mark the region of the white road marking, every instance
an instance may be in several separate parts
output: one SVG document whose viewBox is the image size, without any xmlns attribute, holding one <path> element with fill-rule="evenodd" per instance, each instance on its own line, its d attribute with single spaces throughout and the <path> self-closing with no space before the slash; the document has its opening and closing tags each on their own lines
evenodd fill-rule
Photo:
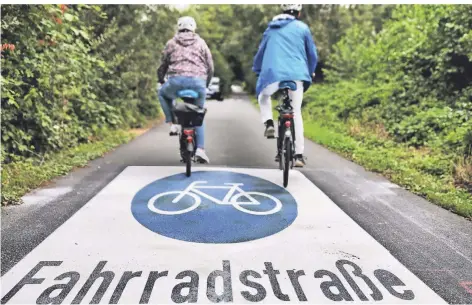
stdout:
<svg viewBox="0 0 472 305">
<path fill-rule="evenodd" d="M 268 303 L 330 303 L 343 302 L 395 304 L 400 303 L 412 303 L 445 304 L 443 300 L 399 262 L 385 249 L 351 219 L 299 171 L 291 171 L 288 190 L 297 202 L 298 216 L 290 226 L 275 234 L 248 242 L 217 244 L 187 242 L 163 236 L 149 230 L 139 223 L 131 214 L 131 202 L 138 191 L 156 180 L 182 172 L 184 167 L 128 167 L 81 209 L 1 278 L 2 303 L 39 303 L 54 300 L 67 304 L 72 302 L 86 304 L 96 300 L 102 303 L 174 303 L 188 300 L 200 303 L 211 303 L 217 301 L 229 301 L 235 303 L 251 303 L 257 301 Z M 229 168 L 198 168 L 197 171 L 228 171 L 250 175 L 281 185 L 282 173 L 276 170 Z M 104 272 L 103 279 L 94 280 L 100 272 Z M 209 210 L 219 205 L 208 205 Z M 23 278 L 25 285 L 18 285 Z"/>
<path fill-rule="evenodd" d="M 55 187 L 51 188 L 46 188 L 37 190 L 30 193 L 22 197 L 24 204 L 44 204 L 50 202 L 55 199 L 72 191 L 74 189 L 71 187 Z"/>
</svg>

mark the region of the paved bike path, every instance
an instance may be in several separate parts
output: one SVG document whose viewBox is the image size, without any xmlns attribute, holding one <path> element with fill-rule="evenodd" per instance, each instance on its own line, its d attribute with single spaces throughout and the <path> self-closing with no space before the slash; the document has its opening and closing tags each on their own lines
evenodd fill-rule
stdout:
<svg viewBox="0 0 472 305">
<path fill-rule="evenodd" d="M 177 303 L 187 301 L 201 303 L 222 301 L 238 303 L 266 302 L 273 303 L 296 302 L 325 303 L 344 301 L 372 301 L 380 303 L 446 303 L 398 261 L 333 203 L 302 174 L 295 171 L 291 173 L 290 186 L 285 190 L 280 187 L 280 171 L 256 169 L 200 168 L 184 185 L 199 181 L 204 184 L 210 179 L 220 187 L 228 183 L 238 184 L 243 195 L 236 200 L 248 213 L 238 210 L 232 204 L 221 205 L 196 194 L 193 199 L 202 200 L 199 206 L 182 214 L 180 210 L 194 206 L 191 195 L 186 195 L 189 200 L 164 207 L 168 202 L 162 200 L 160 208 L 175 215 L 146 212 L 150 196 L 182 189 L 177 186 L 179 181 L 186 180 L 181 167 L 128 167 L 89 202 L 2 278 L 2 291 L 9 292 L 3 300 L 18 303 L 54 302 L 77 303 L 101 302 L 106 303 Z M 248 194 L 267 206 L 260 209 L 243 197 Z M 275 228 L 269 223 L 284 224 L 284 219 L 288 225 L 277 232 L 267 232 L 267 228 Z M 279 198 L 283 207 L 270 215 L 265 215 L 277 206 L 273 198 Z M 191 214 L 200 211 L 210 211 L 192 222 Z M 163 236 L 167 225 L 171 227 L 173 236 Z M 100 290 L 95 282 L 101 282 L 100 275 L 104 278 Z M 212 226 L 219 226 L 219 230 L 229 230 L 212 232 Z M 213 242 L 212 233 L 218 237 L 217 243 Z M 233 240 L 234 236 L 251 240 Z M 238 193 L 228 195 L 227 202 Z M 260 224 L 247 230 L 243 227 Z M 178 223 L 169 219 L 180 217 Z M 218 218 L 223 219 L 223 224 L 218 224 Z M 167 201 L 176 198 L 174 194 Z"/>
<path fill-rule="evenodd" d="M 182 236 L 200 236 L 196 219 L 186 219 L 193 225 L 185 235 L 185 226 L 156 232 L 139 217 L 140 212 L 133 211 L 132 199 L 148 184 L 174 171 L 166 167 L 174 166 L 183 173 L 183 165 L 178 162 L 176 137 L 168 137 L 166 126 L 159 126 L 128 144 L 59 181 L 54 186 L 28 196 L 26 205 L 2 209 L 2 298 L 36 265 L 39 272 L 32 278 L 46 278 L 41 284 L 26 284 L 10 299 L 11 304 L 24 297 L 37 298 L 50 286 L 66 283 L 69 278 L 53 279 L 65 272 L 78 283 L 61 286 L 66 291 L 72 287 L 65 302 L 76 297 L 89 278 L 98 275 L 94 268 L 101 268 L 114 278 L 107 289 L 100 289 L 103 303 L 113 302 L 121 295 L 119 302 L 136 302 L 156 279 L 152 294 L 145 294 L 143 298 L 171 304 L 183 300 L 175 293 L 198 274 L 198 302 L 210 302 L 207 293 L 209 275 L 226 274 L 224 267 L 231 266 L 231 280 L 233 291 L 233 302 L 249 302 L 244 296 L 255 295 L 256 300 L 264 295 L 264 302 L 275 303 L 288 296 L 291 302 L 302 302 L 304 293 L 309 303 L 331 303 L 329 291 L 357 303 L 364 303 L 362 293 L 373 303 L 440 302 L 433 290 L 449 303 L 472 303 L 472 268 L 471 223 L 423 200 L 350 162 L 310 142 L 306 144 L 309 165 L 299 173 L 291 174 L 289 192 L 296 200 L 297 216 L 293 219 L 293 211 L 274 223 L 285 223 L 287 227 L 272 233 L 251 228 L 274 228 L 233 215 L 239 210 L 229 206 L 203 201 L 199 213 L 232 214 L 232 223 L 245 238 L 228 230 L 213 231 L 222 238 L 244 238 L 244 242 L 221 244 L 184 241 Z M 241 95 L 222 103 L 210 102 L 207 120 L 207 150 L 212 162 L 208 169 L 226 172 L 245 171 L 251 176 L 281 186 L 282 175 L 273 159 L 276 142 L 262 139 L 263 128 L 255 108 Z M 399 293 L 411 290 L 415 298 L 406 301 L 389 292 L 389 284 Z M 95 283 L 80 302 L 89 303 L 100 284 Z M 178 189 L 183 190 L 186 178 L 171 183 L 167 191 L 175 191 L 174 183 L 180 183 Z M 226 220 L 213 215 L 213 227 L 223 226 Z M 356 265 L 367 279 L 354 275 Z M 204 191 L 220 199 L 224 197 L 210 190 Z M 175 278 L 181 271 L 190 276 L 179 279 Z M 352 276 L 353 282 L 343 274 L 343 268 Z M 169 236 L 169 232 L 181 232 L 180 236 Z M 228 182 L 223 180 L 210 183 L 214 185 Z M 121 186 L 110 193 L 110 186 Z M 135 171 L 135 176 L 122 176 Z M 330 202 L 320 189 L 335 202 Z M 369 279 L 376 288 L 371 289 Z M 39 261 L 49 261 L 38 266 Z M 178 217 L 193 216 L 189 213 Z"/>
</svg>

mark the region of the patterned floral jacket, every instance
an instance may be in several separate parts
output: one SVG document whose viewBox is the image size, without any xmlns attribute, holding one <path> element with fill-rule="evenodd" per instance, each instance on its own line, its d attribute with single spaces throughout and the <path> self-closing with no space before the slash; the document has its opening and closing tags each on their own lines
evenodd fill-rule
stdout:
<svg viewBox="0 0 472 305">
<path fill-rule="evenodd" d="M 163 83 L 166 73 L 168 77 L 176 76 L 187 76 L 203 78 L 207 80 L 207 87 L 213 75 L 214 69 L 212 55 L 206 43 L 198 34 L 191 32 L 178 32 L 172 39 L 168 41 L 162 54 L 161 64 L 158 70 L 158 78 L 160 83 Z"/>
</svg>

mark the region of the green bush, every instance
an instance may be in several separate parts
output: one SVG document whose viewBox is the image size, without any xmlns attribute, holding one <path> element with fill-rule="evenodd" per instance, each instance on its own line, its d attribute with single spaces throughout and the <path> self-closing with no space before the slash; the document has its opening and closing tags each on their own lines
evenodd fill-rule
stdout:
<svg viewBox="0 0 472 305">
<path fill-rule="evenodd" d="M 138 127 L 149 118 L 156 117 L 160 111 L 156 90 L 157 79 L 156 72 L 161 50 L 166 40 L 172 36 L 176 13 L 166 6 L 104 5 L 1 5 L 2 46 L 15 46 L 2 49 L 2 97 L 1 101 L 2 111 L 2 147 L 4 151 L 4 161 L 8 163 L 16 156 L 28 157 L 46 154 L 86 142 L 105 128 Z"/>
<path fill-rule="evenodd" d="M 467 217 L 472 217 L 471 189 L 472 185 L 472 6 L 458 5 L 399 5 L 392 11 L 392 19 L 385 22 L 380 32 L 374 32 L 369 22 L 350 28 L 333 49 L 333 53 L 328 58 L 325 74 L 327 83 L 313 87 L 305 97 L 305 110 L 312 122 L 316 122 L 308 132 L 308 136 L 344 154 L 372 170 L 379 171 L 396 182 L 440 205 Z"/>
<path fill-rule="evenodd" d="M 387 21 L 379 33 L 372 31 L 372 26 L 368 23 L 352 27 L 340 41 L 335 45 L 333 54 L 328 58 L 328 67 L 325 72 L 328 81 L 332 83 L 338 94 L 332 101 L 330 108 L 334 110 L 340 119 L 354 118 L 383 124 L 390 135 L 400 142 L 419 147 L 424 146 L 441 148 L 446 154 L 464 151 L 466 131 L 471 128 L 472 104 L 472 33 L 472 7 L 465 5 L 399 5 L 392 11 L 392 19 Z"/>
</svg>

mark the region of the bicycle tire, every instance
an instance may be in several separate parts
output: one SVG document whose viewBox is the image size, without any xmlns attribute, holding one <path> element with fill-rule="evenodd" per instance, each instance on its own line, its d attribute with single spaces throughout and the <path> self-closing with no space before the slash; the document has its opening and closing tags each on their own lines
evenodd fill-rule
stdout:
<svg viewBox="0 0 472 305">
<path fill-rule="evenodd" d="M 189 177 L 191 176 L 191 162 L 192 164 L 191 156 L 190 152 L 186 152 L 186 176 Z"/>
<path fill-rule="evenodd" d="M 283 141 L 281 137 L 282 137 L 283 133 L 282 129 L 279 126 L 278 140 L 277 138 L 278 148 L 277 146 L 279 157 L 279 170 L 283 170 L 284 169 L 283 166 L 284 163 L 283 158 Z M 280 123 L 280 118 L 279 121 Z"/>
<path fill-rule="evenodd" d="M 292 144 L 289 138 L 285 138 L 284 141 L 284 154 L 283 152 L 284 158 L 284 162 L 283 179 L 283 183 L 284 187 L 287 187 L 288 183 L 289 174 L 290 166 L 290 162 L 292 158 Z"/>
<path fill-rule="evenodd" d="M 189 177 L 191 176 L 192 156 L 193 158 L 194 148 L 194 144 L 193 139 L 191 142 L 187 142 L 186 150 L 184 154 L 185 154 L 186 158 L 185 157 L 186 169 L 186 176 Z"/>
<path fill-rule="evenodd" d="M 270 215 L 279 212 L 282 208 L 282 204 L 280 200 L 273 196 L 272 195 L 259 192 L 246 192 L 244 193 L 240 193 L 233 196 L 230 200 L 231 204 L 232 202 L 233 207 L 242 212 L 253 215 L 257 215 L 261 216 Z M 248 209 L 245 208 L 239 203 L 236 201 L 242 196 L 249 196 L 254 195 L 256 195 L 267 198 L 271 200 L 275 203 L 275 207 L 267 211 L 255 211 Z"/>
<path fill-rule="evenodd" d="M 279 151 L 279 168 L 280 170 L 284 170 L 284 156 L 283 149 L 282 147 Z"/>
<path fill-rule="evenodd" d="M 168 211 L 162 210 L 156 207 L 155 204 L 158 199 L 165 196 L 174 194 L 178 195 L 174 198 L 177 198 L 179 194 L 180 195 L 182 191 L 168 191 L 170 192 L 166 192 L 158 194 L 149 199 L 147 205 L 149 210 L 155 213 L 165 215 L 174 215 L 183 214 L 191 211 L 197 208 L 201 203 L 201 198 L 197 195 L 193 193 L 189 192 L 185 194 L 185 196 L 189 196 L 193 198 L 194 199 L 194 203 L 189 207 L 181 210 L 172 211 Z"/>
<path fill-rule="evenodd" d="M 293 119 L 292 121 L 291 129 L 292 133 L 291 148 L 290 170 L 291 169 L 293 169 L 295 163 L 294 159 L 295 153 L 295 144 L 296 140 L 295 125 Z"/>
</svg>

